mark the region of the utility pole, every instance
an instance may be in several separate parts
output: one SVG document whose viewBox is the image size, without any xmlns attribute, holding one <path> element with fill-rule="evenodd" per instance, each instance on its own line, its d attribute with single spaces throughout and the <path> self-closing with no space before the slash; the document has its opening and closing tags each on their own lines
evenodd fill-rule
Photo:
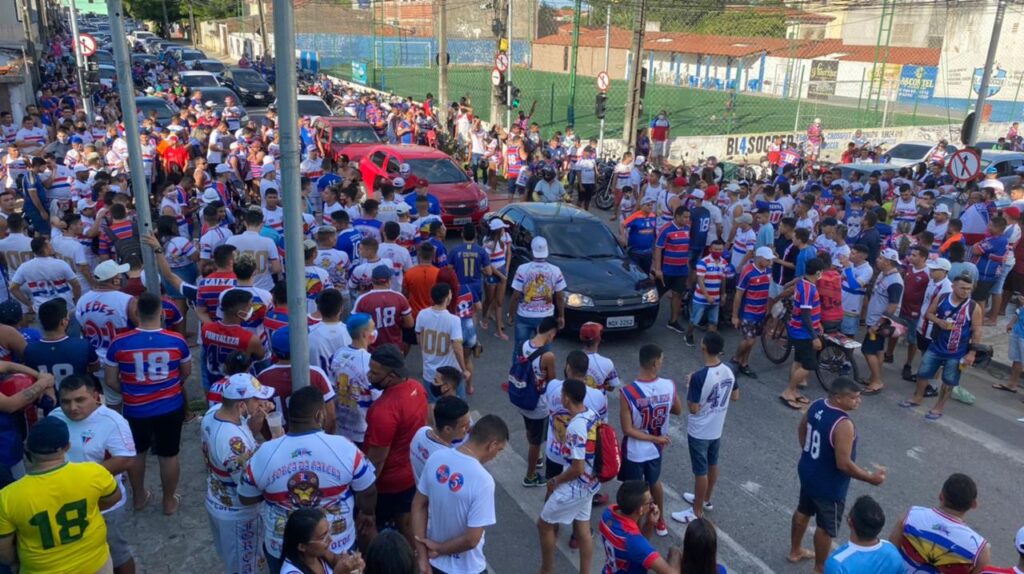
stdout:
<svg viewBox="0 0 1024 574">
<path fill-rule="evenodd" d="M 568 125 L 575 125 L 575 104 L 577 73 L 577 68 L 580 22 L 581 0 L 575 0 L 573 20 L 573 27 L 569 87 L 569 101 L 567 113 L 567 121 Z"/>
<path fill-rule="evenodd" d="M 511 130 L 512 122 L 512 72 L 514 67 L 513 48 L 513 4 L 514 0 L 507 0 L 507 10 L 506 29 L 508 49 L 507 51 L 509 63 L 506 75 L 506 96 L 508 104 L 506 108 L 506 123 L 507 129 Z"/>
<path fill-rule="evenodd" d="M 1003 22 L 1007 6 L 1007 0 L 999 0 L 996 13 L 982 77 L 978 92 L 978 96 L 973 117 L 973 121 L 969 133 L 969 138 L 965 143 L 972 146 L 976 143 L 979 130 L 991 80 L 991 76 L 998 47 Z"/>
<path fill-rule="evenodd" d="M 263 47 L 263 53 L 261 56 L 269 54 L 270 50 L 264 13 L 263 0 L 257 0 L 258 14 L 259 19 L 261 40 Z M 295 85 L 294 83 L 292 84 L 283 84 L 286 85 Z M 275 5 L 275 13 L 276 11 L 276 3 Z"/>
<path fill-rule="evenodd" d="M 69 9 L 70 13 L 69 18 L 71 24 L 73 39 L 73 50 L 75 55 L 76 69 L 76 75 L 79 88 L 79 93 L 82 99 L 83 105 L 86 115 L 90 120 L 94 117 L 92 99 L 85 87 L 85 60 L 81 52 L 80 37 L 78 26 L 76 4 L 75 0 L 70 0 Z"/>
<path fill-rule="evenodd" d="M 610 41 L 611 13 L 611 6 L 610 4 L 606 6 L 606 17 L 604 55 L 603 71 L 608 74 Z M 605 125 L 605 118 L 601 117 L 599 125 L 599 137 L 597 153 L 599 157 L 603 150 L 603 146 Z"/>
<path fill-rule="evenodd" d="M 33 38 L 31 20 L 31 12 L 28 4 L 28 0 L 20 0 L 20 4 L 22 15 L 23 30 L 25 35 L 27 53 L 32 65 L 26 66 L 31 75 L 34 90 L 39 88 L 41 81 L 39 73 L 39 61 L 37 53 L 36 40 Z M 16 1 L 16 8 L 19 3 Z"/>
<path fill-rule="evenodd" d="M 139 126 L 129 54 L 123 20 L 124 19 L 122 0 L 107 0 L 107 4 L 117 76 L 117 85 L 121 102 L 122 119 L 127 145 L 131 182 L 135 203 L 138 227 L 142 236 L 153 233 L 149 186 L 145 176 L 139 131 Z M 143 268 L 151 271 L 145 276 L 146 291 L 152 294 L 160 296 L 160 280 L 152 248 L 142 243 Z"/>
<path fill-rule="evenodd" d="M 167 5 L 167 0 L 161 0 L 162 13 L 163 19 L 163 33 L 165 38 L 170 38 L 170 26 Z"/>
<path fill-rule="evenodd" d="M 645 32 L 647 0 L 638 0 L 637 5 L 637 11 L 634 17 L 634 34 L 632 45 L 633 64 L 630 73 L 625 112 L 623 134 L 623 139 L 628 149 L 634 149 L 637 137 L 636 128 L 639 120 L 640 98 L 640 91 L 643 67 L 642 56 Z"/>
<path fill-rule="evenodd" d="M 438 83 L 438 99 L 440 105 L 436 108 L 438 124 L 443 133 L 447 134 L 448 122 L 448 65 L 447 28 L 447 0 L 438 0 L 434 3 L 438 10 L 438 62 L 439 66 Z"/>
<path fill-rule="evenodd" d="M 289 314 L 289 326 L 291 349 L 291 373 L 293 388 L 297 389 L 309 385 L 308 325 L 306 317 L 299 310 L 304 309 L 306 298 L 304 259 L 302 205 L 299 166 L 300 160 L 297 105 L 295 52 L 294 11 L 292 0 L 273 0 L 275 36 L 274 49 L 277 85 L 288 88 L 277 91 L 278 100 L 281 161 L 281 182 L 284 216 L 285 264 L 288 306 L 297 311 Z"/>
<path fill-rule="evenodd" d="M 198 38 L 197 36 L 198 32 L 196 28 L 196 24 L 194 16 L 192 0 L 188 0 L 187 4 L 189 20 L 189 34 L 192 45 L 195 47 L 197 46 Z"/>
<path fill-rule="evenodd" d="M 502 23 L 505 12 L 504 6 L 500 0 L 494 0 L 494 17 L 492 21 L 492 28 L 495 34 L 496 40 L 496 54 L 502 52 L 503 44 L 506 42 L 504 29 L 510 24 L 508 22 Z M 490 112 L 490 123 L 493 125 L 501 125 L 501 108 L 500 99 L 498 95 L 498 90 L 491 89 Z M 512 0 L 506 0 L 508 3 Z"/>
</svg>

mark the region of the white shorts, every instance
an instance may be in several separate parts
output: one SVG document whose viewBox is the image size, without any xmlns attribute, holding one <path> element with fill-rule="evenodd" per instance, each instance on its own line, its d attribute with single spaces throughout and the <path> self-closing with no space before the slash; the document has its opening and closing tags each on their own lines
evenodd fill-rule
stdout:
<svg viewBox="0 0 1024 574">
<path fill-rule="evenodd" d="M 208 516 L 214 540 L 214 546 L 218 555 L 224 563 L 224 571 L 239 574 L 259 574 L 265 570 L 265 560 L 262 548 L 262 528 L 258 515 L 237 519 L 230 519 L 217 516 L 208 510 Z"/>
<path fill-rule="evenodd" d="M 593 494 L 588 494 L 582 498 L 572 496 L 569 489 L 565 487 L 559 487 L 546 501 L 540 515 L 541 520 L 549 524 L 571 524 L 575 521 L 590 521 Z"/>
</svg>

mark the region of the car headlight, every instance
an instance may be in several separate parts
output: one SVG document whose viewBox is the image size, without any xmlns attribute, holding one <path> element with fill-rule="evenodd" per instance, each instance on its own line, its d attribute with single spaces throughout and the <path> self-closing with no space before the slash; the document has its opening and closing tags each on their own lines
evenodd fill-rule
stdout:
<svg viewBox="0 0 1024 574">
<path fill-rule="evenodd" d="M 656 288 L 651 288 L 642 295 L 642 302 L 648 304 L 658 303 L 659 297 L 658 292 Z"/>
<path fill-rule="evenodd" d="M 479 201 L 478 206 L 479 211 L 485 211 L 488 209 L 489 205 L 489 200 L 487 196 L 486 195 Z"/>
<path fill-rule="evenodd" d="M 241 94 L 245 94 L 249 92 L 249 90 L 243 87 L 239 86 L 238 87 L 238 92 Z"/>
<path fill-rule="evenodd" d="M 591 297 L 578 293 L 570 293 L 567 298 L 567 306 L 577 308 L 588 307 L 593 307 L 594 303 Z"/>
</svg>

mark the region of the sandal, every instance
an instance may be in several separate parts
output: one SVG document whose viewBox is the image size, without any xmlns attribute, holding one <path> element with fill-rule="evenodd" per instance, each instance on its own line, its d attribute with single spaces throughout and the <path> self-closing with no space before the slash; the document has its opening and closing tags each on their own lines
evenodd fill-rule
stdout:
<svg viewBox="0 0 1024 574">
<path fill-rule="evenodd" d="M 992 385 L 992 388 L 1003 391 L 1011 393 L 1017 393 L 1018 389 L 1015 387 L 1010 387 L 1001 383 L 996 383 Z"/>
<path fill-rule="evenodd" d="M 803 406 L 798 400 L 794 399 L 789 399 L 780 395 L 778 398 L 782 402 L 792 410 L 802 410 Z"/>
<path fill-rule="evenodd" d="M 910 408 L 917 407 L 921 406 L 921 403 L 915 403 L 909 400 L 904 400 L 897 404 L 902 408 Z"/>
<path fill-rule="evenodd" d="M 144 500 L 141 506 L 133 503 L 133 509 L 138 512 L 144 510 L 151 500 L 152 496 L 152 491 L 148 490 L 144 490 Z"/>
<path fill-rule="evenodd" d="M 181 498 L 180 494 L 175 493 L 173 496 L 174 502 L 174 509 L 169 512 L 165 509 L 163 514 L 166 516 L 171 516 L 177 513 L 180 508 Z"/>
<path fill-rule="evenodd" d="M 879 394 L 884 389 L 884 385 L 883 387 L 869 388 L 871 387 L 865 389 L 861 391 L 861 396 L 870 396 Z"/>
<path fill-rule="evenodd" d="M 809 405 L 810 401 L 807 397 L 802 395 L 798 395 L 795 400 L 799 403 L 803 405 Z"/>
<path fill-rule="evenodd" d="M 936 413 L 930 410 L 929 410 L 927 414 L 925 415 L 925 419 L 933 421 L 940 419 L 943 415 L 945 413 Z"/>
</svg>

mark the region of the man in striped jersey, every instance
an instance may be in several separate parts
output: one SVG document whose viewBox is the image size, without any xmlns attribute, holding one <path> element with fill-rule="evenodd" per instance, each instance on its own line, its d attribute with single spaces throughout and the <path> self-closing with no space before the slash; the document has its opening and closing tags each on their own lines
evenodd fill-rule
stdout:
<svg viewBox="0 0 1024 574">
<path fill-rule="evenodd" d="M 659 231 L 655 244 L 652 265 L 652 272 L 666 291 L 671 291 L 670 320 L 667 327 L 679 333 L 685 333 L 685 328 L 680 322 L 681 306 L 687 287 L 689 247 L 690 213 L 685 206 L 680 205 L 674 210 L 672 222 Z"/>
<path fill-rule="evenodd" d="M 719 310 L 722 300 L 722 289 L 728 264 L 722 256 L 724 249 L 724 242 L 716 238 L 709 247 L 709 255 L 698 261 L 696 265 L 696 283 L 691 302 L 691 314 L 685 337 L 686 344 L 691 347 L 695 346 L 693 334 L 695 325 L 699 324 L 703 318 L 707 318 L 707 327 L 709 332 L 717 332 Z"/>
<path fill-rule="evenodd" d="M 742 339 L 731 362 L 737 372 L 754 379 L 758 378 L 756 374 L 749 366 L 749 357 L 755 342 L 760 336 L 763 330 L 763 325 L 768 309 L 770 277 L 770 265 L 775 256 L 770 247 L 758 247 L 754 253 L 754 259 L 744 267 L 738 279 L 733 302 L 732 323 L 742 334 Z"/>
</svg>

